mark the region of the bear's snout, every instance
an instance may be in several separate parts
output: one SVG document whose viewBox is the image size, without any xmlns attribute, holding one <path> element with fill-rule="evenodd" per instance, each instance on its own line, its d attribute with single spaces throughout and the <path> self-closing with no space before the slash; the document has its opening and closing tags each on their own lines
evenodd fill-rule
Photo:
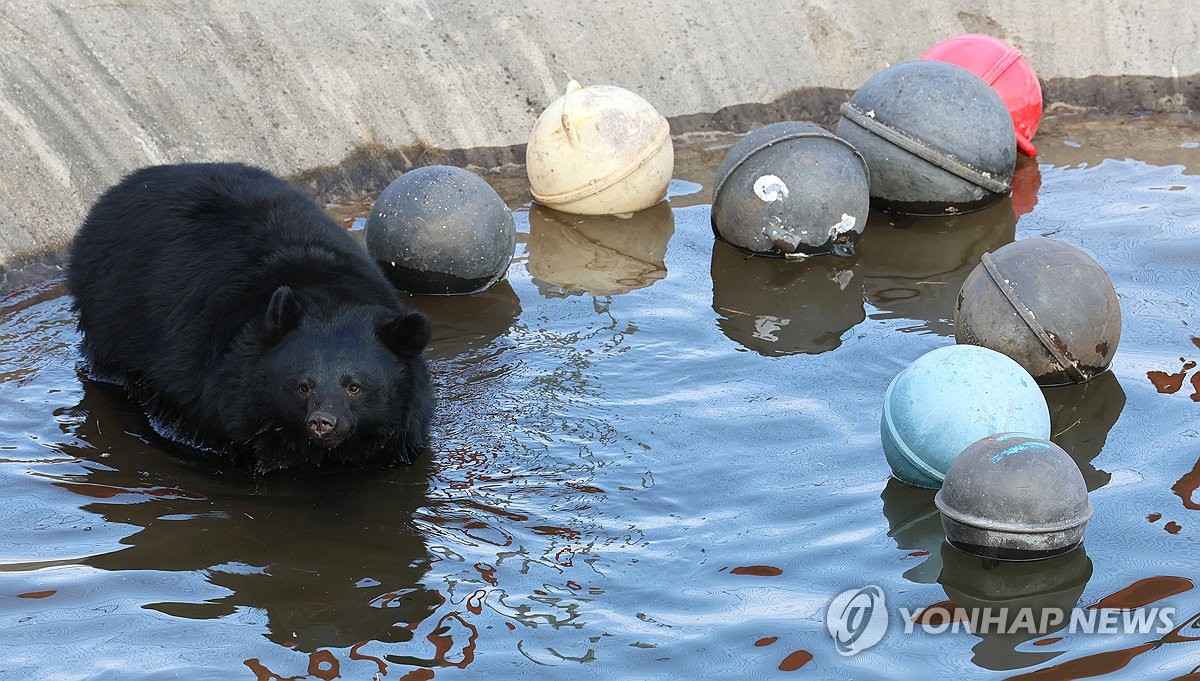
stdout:
<svg viewBox="0 0 1200 681">
<path fill-rule="evenodd" d="M 308 439 L 321 447 L 331 448 L 341 443 L 345 436 L 346 430 L 344 421 L 340 424 L 343 426 L 339 428 L 339 420 L 334 414 L 324 411 L 316 411 L 309 414 L 306 424 Z"/>
</svg>

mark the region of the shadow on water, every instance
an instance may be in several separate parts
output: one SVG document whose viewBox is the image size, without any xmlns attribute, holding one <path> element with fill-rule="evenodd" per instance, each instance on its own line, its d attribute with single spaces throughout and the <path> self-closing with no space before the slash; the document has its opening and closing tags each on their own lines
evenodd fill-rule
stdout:
<svg viewBox="0 0 1200 681">
<path fill-rule="evenodd" d="M 534 204 L 529 208 L 528 268 L 540 292 L 549 298 L 583 294 L 595 296 L 615 295 L 646 287 L 668 276 L 665 262 L 667 245 L 674 232 L 674 215 L 670 205 L 665 201 L 630 216 L 583 216 L 566 214 Z"/>
<path fill-rule="evenodd" d="M 89 557 L 82 563 L 102 570 L 153 570 L 204 573 L 211 584 L 228 589 L 227 596 L 195 602 L 162 602 L 143 606 L 178 618 L 215 619 L 249 608 L 265 612 L 270 640 L 308 653 L 327 646 L 344 647 L 370 640 L 402 641 L 412 637 L 411 629 L 435 611 L 443 598 L 420 585 L 432 559 L 413 521 L 414 512 L 427 504 L 432 462 L 427 454 L 413 464 L 365 476 L 361 473 L 322 474 L 298 479 L 271 479 L 254 493 L 242 480 L 214 481 L 202 469 L 182 466 L 151 447 L 130 447 L 130 435 L 143 419 L 128 403 L 87 381 L 83 401 L 59 415 L 65 435 L 75 441 L 59 449 L 88 463 L 89 474 L 65 476 L 51 484 L 83 497 L 82 509 L 133 529 L 122 550 Z M 129 480 L 134 469 L 146 480 L 172 480 L 169 484 L 140 483 Z"/>
<path fill-rule="evenodd" d="M 1011 199 L 1006 198 L 978 212 L 946 217 L 914 218 L 872 212 L 858 248 L 862 255 L 862 276 L 866 299 L 880 311 L 870 315 L 876 319 L 908 319 L 923 322 L 915 327 L 901 327 L 906 331 L 923 331 L 953 337 L 953 319 L 958 293 L 963 281 L 980 261 L 982 255 L 1014 240 L 1016 220 Z"/>
<path fill-rule="evenodd" d="M 797 261 L 780 258 L 747 255 L 717 240 L 713 245 L 711 267 L 713 286 L 713 309 L 718 315 L 718 326 L 729 339 L 762 355 L 818 354 L 838 348 L 846 332 L 865 319 L 861 274 L 856 267 L 860 256 L 844 258 L 825 255 Z"/>
<path fill-rule="evenodd" d="M 907 484 L 893 477 L 889 477 L 881 494 L 884 514 L 888 520 L 889 528 L 888 534 L 900 549 L 908 552 L 908 556 L 921 560 L 919 564 L 905 571 L 904 578 L 916 583 L 931 584 L 936 582 L 941 565 L 940 548 L 945 538 L 940 513 L 934 504 L 936 490 L 921 488 Z"/>
</svg>

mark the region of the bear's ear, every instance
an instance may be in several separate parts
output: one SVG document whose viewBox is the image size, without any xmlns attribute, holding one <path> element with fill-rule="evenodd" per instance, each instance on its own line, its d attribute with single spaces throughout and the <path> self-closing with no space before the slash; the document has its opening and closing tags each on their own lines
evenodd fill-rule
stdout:
<svg viewBox="0 0 1200 681">
<path fill-rule="evenodd" d="M 300 315 L 299 305 L 291 288 L 284 285 L 277 288 L 273 293 L 268 305 L 264 320 L 264 331 L 270 343 L 278 342 L 285 335 L 298 326 Z"/>
<path fill-rule="evenodd" d="M 421 353 L 428 343 L 431 336 L 431 328 L 428 318 L 422 313 L 418 311 L 410 311 L 396 317 L 380 326 L 378 333 L 380 339 L 387 348 L 397 355 L 402 357 L 415 356 Z"/>
</svg>

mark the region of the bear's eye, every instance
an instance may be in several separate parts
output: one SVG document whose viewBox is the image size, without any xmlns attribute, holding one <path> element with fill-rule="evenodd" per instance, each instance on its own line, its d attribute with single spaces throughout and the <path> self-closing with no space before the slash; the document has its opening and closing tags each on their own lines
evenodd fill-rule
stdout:
<svg viewBox="0 0 1200 681">
<path fill-rule="evenodd" d="M 353 395 L 358 395 L 361 391 L 361 386 L 355 383 L 351 383 L 346 386 L 346 390 L 348 394 Z"/>
<path fill-rule="evenodd" d="M 311 390 L 310 386 L 306 383 L 302 383 L 297 386 L 297 391 L 302 395 L 307 395 Z"/>
</svg>

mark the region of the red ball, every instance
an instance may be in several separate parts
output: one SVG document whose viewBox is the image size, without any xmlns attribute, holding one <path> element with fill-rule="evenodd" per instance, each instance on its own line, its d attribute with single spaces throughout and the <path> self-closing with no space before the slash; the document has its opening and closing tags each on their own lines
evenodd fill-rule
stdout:
<svg viewBox="0 0 1200 681">
<path fill-rule="evenodd" d="M 1037 151 L 1031 141 L 1039 125 L 1043 107 L 1041 88 L 1035 73 L 1018 49 L 990 36 L 975 34 L 965 34 L 938 43 L 923 54 L 920 59 L 948 62 L 964 68 L 981 77 L 998 93 L 1008 109 L 1013 120 L 1018 150 L 1025 156 L 1036 157 Z"/>
</svg>

